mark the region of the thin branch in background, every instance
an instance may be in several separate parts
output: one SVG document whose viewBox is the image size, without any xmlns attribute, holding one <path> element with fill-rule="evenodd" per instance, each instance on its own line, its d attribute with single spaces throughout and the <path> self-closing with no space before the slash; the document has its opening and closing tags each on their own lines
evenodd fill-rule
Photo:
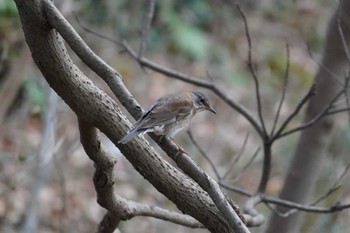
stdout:
<svg viewBox="0 0 350 233">
<path fill-rule="evenodd" d="M 327 116 L 328 111 L 333 107 L 333 103 L 335 103 L 341 95 L 343 95 L 345 90 L 344 89 L 340 91 L 339 91 L 336 96 L 332 99 L 326 107 L 313 118 L 307 122 L 299 126 L 282 133 L 275 138 L 281 138 L 293 133 L 303 130 L 313 125 L 320 119 L 323 117 Z M 340 112 L 338 111 L 332 111 L 335 112 Z M 346 85 L 347 87 L 347 84 Z"/>
<path fill-rule="evenodd" d="M 273 125 L 270 135 L 271 138 L 273 136 L 279 119 L 281 109 L 285 98 L 287 86 L 288 86 L 289 75 L 290 59 L 290 55 L 289 46 L 287 42 L 286 45 L 286 51 L 287 55 L 285 72 L 284 76 L 284 80 L 283 85 L 282 94 L 278 107 L 274 121 Z"/>
<path fill-rule="evenodd" d="M 214 79 L 209 70 L 206 71 L 207 76 L 212 84 L 213 82 L 214 84 Z"/>
<path fill-rule="evenodd" d="M 140 46 L 138 54 L 139 57 L 142 57 L 144 52 L 146 49 L 148 37 L 152 21 L 154 14 L 155 5 L 155 1 L 153 0 L 148 0 L 147 2 L 146 13 L 143 19 L 142 29 L 141 31 Z"/>
<path fill-rule="evenodd" d="M 330 80 L 334 81 L 335 80 L 339 85 L 343 86 L 343 82 L 329 69 L 326 65 L 321 62 L 317 61 L 314 56 L 312 52 L 311 51 L 310 47 L 307 43 L 307 49 L 308 53 L 311 58 L 318 66 L 322 68 L 322 70 L 329 74 L 331 78 Z"/>
<path fill-rule="evenodd" d="M 219 181 L 219 185 L 229 191 L 242 195 L 247 197 L 251 197 L 254 196 L 254 193 L 250 192 L 245 189 L 234 186 L 228 184 L 223 181 Z"/>
<path fill-rule="evenodd" d="M 350 208 L 350 204 L 349 203 L 342 205 L 338 204 L 340 203 L 335 203 L 333 206 L 329 207 L 321 207 L 305 205 L 288 201 L 269 197 L 262 197 L 262 202 L 277 204 L 285 207 L 294 208 L 302 211 L 316 213 L 332 213 L 342 211 Z"/>
<path fill-rule="evenodd" d="M 246 170 L 253 162 L 257 156 L 261 148 L 259 147 L 254 153 L 247 163 L 241 170 L 233 180 L 230 180 L 230 183 L 234 183 L 238 181 L 239 180 L 241 176 Z"/>
<path fill-rule="evenodd" d="M 344 107 L 346 108 L 342 108 L 330 111 L 328 111 L 323 115 L 326 116 L 336 114 L 344 112 L 348 112 L 350 111 L 350 107 Z"/>
<path fill-rule="evenodd" d="M 301 109 L 310 98 L 316 94 L 316 84 L 313 84 L 309 90 L 299 103 L 295 109 L 286 119 L 282 124 L 275 134 L 271 139 L 271 141 L 273 141 L 280 137 L 281 137 L 281 135 L 284 130 L 293 118 L 299 113 Z"/>
<path fill-rule="evenodd" d="M 205 159 L 207 160 L 215 174 L 218 180 L 221 180 L 220 175 L 213 162 L 210 158 L 205 152 L 199 145 L 193 136 L 192 132 L 189 129 L 187 132 L 189 136 L 191 141 L 196 148 Z"/>
<path fill-rule="evenodd" d="M 249 132 L 248 132 L 245 137 L 242 145 L 238 153 L 237 153 L 233 156 L 232 161 L 229 165 L 227 170 L 221 179 L 225 180 L 230 173 L 235 165 L 239 160 L 243 154 L 245 150 L 248 140 L 249 136 Z"/>
<path fill-rule="evenodd" d="M 337 15 L 337 23 L 338 29 L 342 43 L 346 56 L 348 63 L 348 67 L 350 70 L 350 56 L 348 46 L 346 42 L 345 36 L 344 33 L 342 26 L 341 18 L 340 13 L 340 8 L 338 8 Z M 350 103 L 347 89 L 348 85 L 347 85 L 343 88 L 345 88 L 344 94 L 346 101 L 347 107 L 349 107 L 350 105 Z M 350 71 L 349 69 L 347 77 L 345 77 L 345 84 L 347 84 L 349 83 L 350 75 Z M 350 125 L 350 111 L 348 111 L 348 117 L 349 127 Z"/>
<path fill-rule="evenodd" d="M 349 110 L 350 107 L 350 103 L 348 90 L 347 89 L 349 88 L 346 88 L 344 92 L 344 94 L 346 105 Z M 348 121 L 350 127 L 350 111 L 347 111 L 348 115 Z M 348 76 L 344 79 L 348 79 L 350 78 L 350 70 L 348 74 Z M 345 80 L 346 84 L 348 82 Z"/>
<path fill-rule="evenodd" d="M 342 29 L 342 24 L 340 12 L 341 9 L 338 6 L 337 15 L 337 23 L 338 29 L 342 43 L 346 56 L 348 63 L 349 68 L 350 66 L 350 55 L 349 51 L 344 34 L 343 27 Z M 342 0 L 341 0 L 339 6 L 343 5 L 341 4 Z"/>
<path fill-rule="evenodd" d="M 253 77 L 254 82 L 255 86 L 255 90 L 257 105 L 258 114 L 263 133 L 262 140 L 264 144 L 264 156 L 262 174 L 258 190 L 259 193 L 264 193 L 268 182 L 271 171 L 271 148 L 272 144 L 268 135 L 264 121 L 263 115 L 262 113 L 262 109 L 259 80 L 256 73 L 253 62 L 252 57 L 252 44 L 248 24 L 246 17 L 244 13 L 238 4 L 235 4 L 236 8 L 240 14 L 243 20 L 247 42 L 248 42 L 248 59 L 247 64 L 250 71 Z"/>
<path fill-rule="evenodd" d="M 96 36 L 111 42 L 117 44 L 119 46 L 123 47 L 122 44 L 122 42 L 113 38 L 106 36 L 101 33 L 99 33 L 91 29 L 83 24 L 80 19 L 78 15 L 79 14 L 74 13 L 75 18 L 78 24 L 79 25 L 81 26 L 83 30 Z"/>
<path fill-rule="evenodd" d="M 287 211 L 283 213 L 274 208 L 270 203 L 268 203 L 264 202 L 266 206 L 272 210 L 275 213 L 279 216 L 282 217 L 288 217 L 297 212 L 300 211 L 298 208 L 294 208 Z M 318 203 L 330 196 L 331 194 L 340 189 L 340 186 L 335 186 L 337 187 L 333 187 L 330 189 L 324 194 L 313 202 L 307 205 L 310 206 L 314 206 Z M 310 212 L 312 212 L 311 210 Z"/>
<path fill-rule="evenodd" d="M 308 206 L 312 207 L 319 203 L 341 188 L 341 187 L 339 184 L 339 182 L 343 179 L 350 168 L 350 163 L 348 163 L 343 171 L 340 175 L 335 181 L 331 188 L 321 196 L 314 201 L 309 204 L 308 204 L 304 206 Z M 288 217 L 293 214 L 300 210 L 299 208 L 294 208 L 289 210 L 284 213 L 282 213 L 278 211 L 268 203 L 263 201 L 267 206 L 279 216 L 282 217 Z M 283 202 L 285 200 L 279 200 Z M 297 205 L 300 205 L 296 203 L 294 203 Z"/>
<path fill-rule="evenodd" d="M 248 25 L 247 19 L 244 13 L 240 7 L 239 4 L 235 4 L 236 8 L 240 14 L 243 20 L 244 24 L 245 31 L 246 37 L 248 44 L 248 57 L 247 64 L 249 69 L 250 69 L 255 85 L 256 98 L 258 111 L 259 118 L 262 129 L 264 133 L 264 139 L 267 133 L 264 121 L 262 114 L 261 98 L 260 93 L 259 81 L 255 70 L 252 58 L 252 45 L 251 38 Z"/>
<path fill-rule="evenodd" d="M 348 163 L 345 168 L 344 170 L 338 178 L 333 185 L 333 188 L 337 187 L 338 185 L 339 187 L 339 182 L 344 178 L 346 174 L 349 170 L 350 168 L 350 163 Z"/>
</svg>

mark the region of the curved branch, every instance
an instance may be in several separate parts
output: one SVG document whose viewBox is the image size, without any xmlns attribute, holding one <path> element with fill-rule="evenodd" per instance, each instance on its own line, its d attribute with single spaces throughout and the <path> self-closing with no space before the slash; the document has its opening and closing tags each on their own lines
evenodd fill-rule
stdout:
<svg viewBox="0 0 350 233">
<path fill-rule="evenodd" d="M 130 219 L 136 216 L 146 216 L 161 219 L 189 227 L 196 228 L 201 228 L 204 226 L 192 217 L 157 207 L 143 204 L 128 200 L 116 194 L 118 190 L 114 184 L 115 176 L 113 167 L 116 161 L 110 154 L 105 147 L 101 144 L 98 133 L 98 130 L 90 125 L 80 118 L 79 119 L 79 128 L 82 144 L 88 156 L 94 161 L 96 172 L 94 178 L 94 182 L 98 197 L 100 201 L 104 200 L 106 206 L 108 206 L 109 211 L 105 217 L 107 218 L 108 213 L 113 213 L 113 218 L 120 220 L 125 220 Z M 111 185 L 106 185 L 101 188 L 101 183 L 103 184 L 107 183 L 103 180 L 108 176 L 107 180 L 112 182 Z M 112 224 L 115 224 L 115 222 L 108 221 Z M 103 170 L 103 175 L 98 175 L 102 172 Z M 105 219 L 103 219 L 100 226 L 102 223 Z"/>
<path fill-rule="evenodd" d="M 138 172 L 144 176 L 155 187 L 177 205 L 180 210 L 193 216 L 212 232 L 233 232 L 232 228 L 220 213 L 207 194 L 191 179 L 161 158 L 141 136 L 126 145 L 118 145 L 118 140 L 127 133 L 130 124 L 112 99 L 93 84 L 76 66 L 72 61 L 59 34 L 55 31 L 47 20 L 48 19 L 55 24 L 75 48 L 86 49 L 75 40 L 70 38 L 71 27 L 65 30 L 65 22 L 60 19 L 57 11 L 49 0 L 30 0 L 24 1 L 16 0 L 17 6 L 27 43 L 32 53 L 33 58 L 45 78 L 50 85 L 70 107 L 76 114 L 90 124 L 99 129 L 117 145 L 120 150 Z M 83 59 L 90 62 L 95 69 L 111 79 L 106 81 L 122 83 L 119 90 L 123 91 L 123 85 L 120 77 L 110 69 L 104 65 L 102 61 L 95 57 L 91 50 L 86 51 L 78 51 Z M 136 107 L 132 109 L 127 109 L 136 115 L 141 114 L 141 110 L 137 106 L 134 99 L 128 100 L 131 96 L 123 93 L 118 93 L 126 107 Z M 106 168 L 97 170 L 95 177 L 106 177 L 101 188 L 112 185 L 113 180 L 108 179 L 105 175 L 106 169 L 110 169 L 114 165 L 108 161 Z M 97 202 L 106 209 L 110 208 L 107 199 L 99 197 Z M 236 226 L 246 232 L 250 232 L 240 224 Z"/>
</svg>

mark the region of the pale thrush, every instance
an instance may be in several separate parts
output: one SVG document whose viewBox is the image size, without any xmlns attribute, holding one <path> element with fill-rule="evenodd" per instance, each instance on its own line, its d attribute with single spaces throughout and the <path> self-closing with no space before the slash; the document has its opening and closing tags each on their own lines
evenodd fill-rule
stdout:
<svg viewBox="0 0 350 233">
<path fill-rule="evenodd" d="M 136 136 L 140 134 L 144 134 L 149 132 L 153 132 L 158 135 L 163 135 L 172 137 L 184 128 L 186 128 L 196 113 L 205 110 L 211 111 L 216 114 L 216 111 L 210 106 L 208 101 L 202 92 L 180 92 L 178 93 L 170 94 L 162 97 L 156 101 L 153 105 L 150 106 L 132 127 L 128 133 L 118 142 L 123 144 L 127 143 Z"/>
</svg>

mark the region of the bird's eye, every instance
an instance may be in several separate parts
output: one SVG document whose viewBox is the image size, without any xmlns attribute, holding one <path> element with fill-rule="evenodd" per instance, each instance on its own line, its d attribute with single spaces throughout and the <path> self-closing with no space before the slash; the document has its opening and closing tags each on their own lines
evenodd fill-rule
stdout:
<svg viewBox="0 0 350 233">
<path fill-rule="evenodd" d="M 200 100 L 201 103 L 204 103 L 205 101 L 202 97 Z"/>
</svg>

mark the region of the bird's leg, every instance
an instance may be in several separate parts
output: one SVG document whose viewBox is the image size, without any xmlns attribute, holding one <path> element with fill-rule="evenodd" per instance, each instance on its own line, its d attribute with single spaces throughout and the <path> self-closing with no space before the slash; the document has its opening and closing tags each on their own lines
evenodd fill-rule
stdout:
<svg viewBox="0 0 350 233">
<path fill-rule="evenodd" d="M 184 149 L 183 147 L 176 143 L 174 139 L 173 138 L 166 135 L 161 135 L 160 137 L 160 141 L 161 141 L 165 138 L 169 139 L 173 143 L 176 145 L 177 149 L 177 151 L 176 156 L 180 154 L 187 154 L 187 153 Z"/>
<path fill-rule="evenodd" d="M 170 138 L 174 143 L 177 147 L 177 151 L 178 149 L 176 156 L 180 154 L 187 154 L 187 153 L 182 146 L 181 147 L 178 143 L 177 144 L 173 138 Z"/>
</svg>

